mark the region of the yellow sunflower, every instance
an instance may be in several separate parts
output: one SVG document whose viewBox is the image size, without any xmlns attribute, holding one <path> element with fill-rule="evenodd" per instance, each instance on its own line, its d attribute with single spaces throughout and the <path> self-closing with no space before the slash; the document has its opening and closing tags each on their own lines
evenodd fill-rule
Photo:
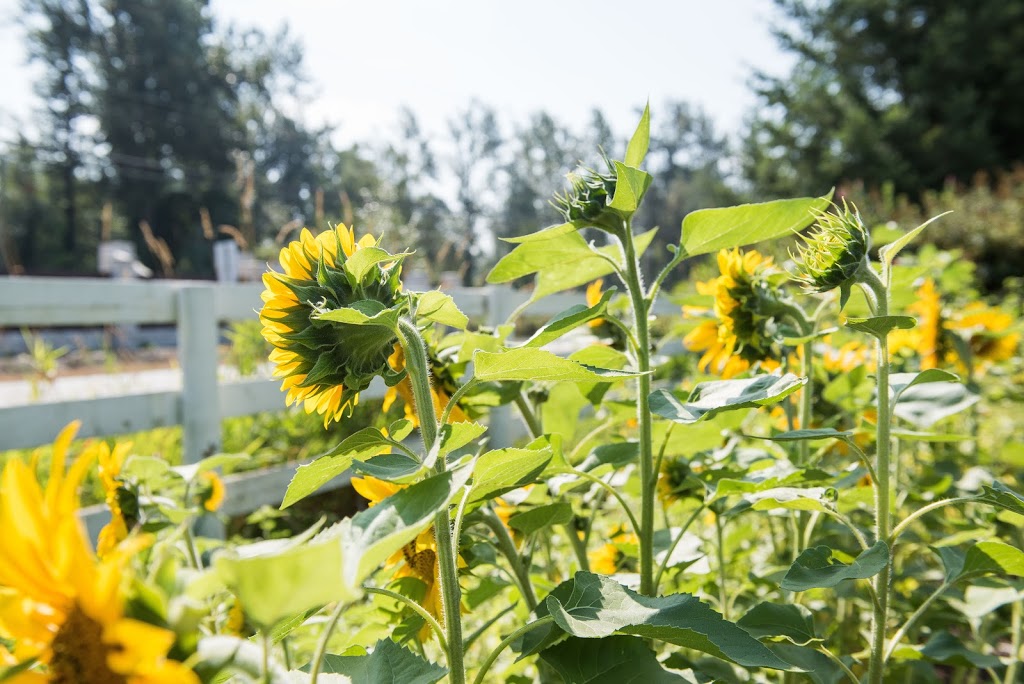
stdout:
<svg viewBox="0 0 1024 684">
<path fill-rule="evenodd" d="M 410 577 L 422 582 L 426 588 L 423 597 L 418 603 L 444 626 L 443 602 L 437 555 L 437 547 L 433 527 L 428 527 L 413 540 L 391 556 L 385 563 L 386 568 L 401 564 L 392 576 L 393 580 Z M 405 487 L 369 476 L 361 478 L 353 478 L 351 482 L 354 489 L 373 506 Z M 432 630 L 425 623 L 418 635 L 421 641 L 427 641 L 431 636 Z"/>
<path fill-rule="evenodd" d="M 458 387 L 445 364 L 434 356 L 428 345 L 428 355 L 431 368 L 431 393 L 433 398 L 435 414 L 439 417 Z M 418 427 L 419 422 L 415 407 L 412 386 L 407 376 L 396 385 L 387 389 L 383 401 L 382 410 L 386 412 L 400 396 L 403 400 L 405 417 Z M 400 372 L 405 369 L 405 358 L 402 346 L 396 343 L 392 354 L 388 359 L 388 364 L 393 371 Z M 471 419 L 457 403 L 447 418 L 449 423 L 467 422 Z"/>
<path fill-rule="evenodd" d="M 697 283 L 698 293 L 714 296 L 713 311 L 686 307 L 684 315 L 701 314 L 714 316 L 702 322 L 684 338 L 684 345 L 692 351 L 704 352 L 697 366 L 703 371 L 714 373 L 726 378 L 734 377 L 757 364 L 769 372 L 779 367 L 777 344 L 779 340 L 772 316 L 764 314 L 764 304 L 775 300 L 776 294 L 765 277 L 775 272 L 772 259 L 752 250 L 745 253 L 736 249 L 719 251 L 718 260 L 721 275 L 710 281 Z"/>
<path fill-rule="evenodd" d="M 850 341 L 838 348 L 832 347 L 831 345 L 825 346 L 821 353 L 822 366 L 829 372 L 835 374 L 850 372 L 861 365 L 873 370 L 875 364 L 874 353 L 870 347 L 857 341 Z"/>
<path fill-rule="evenodd" d="M 608 542 L 597 549 L 588 553 L 590 568 L 593 572 L 609 575 L 619 572 L 627 572 L 635 569 L 634 558 L 624 552 L 624 548 L 636 547 L 639 543 L 637 536 L 620 527 L 611 530 L 608 536 Z"/>
<path fill-rule="evenodd" d="M 0 637 L 13 643 L 12 651 L 1 656 L 2 661 L 35 662 L 32 668 L 14 677 L 16 684 L 54 682 L 84 684 L 198 684 L 199 678 L 183 665 L 166 658 L 175 638 L 172 631 L 125 617 L 121 590 L 128 578 L 126 567 L 131 556 L 150 541 L 139 537 L 116 548 L 100 561 L 94 556 L 78 516 L 78 487 L 97 454 L 97 448 L 88 448 L 65 470 L 66 453 L 79 425 L 74 422 L 61 432 L 54 444 L 50 474 L 45 489 L 39 482 L 32 467 L 14 458 L 6 464 L 0 480 L 0 582 Z"/>
<path fill-rule="evenodd" d="M 893 353 L 909 348 L 919 354 L 921 369 L 935 368 L 945 365 L 954 365 L 966 372 L 969 363 L 976 368 L 1011 359 L 1020 343 L 1020 335 L 1009 331 L 1013 321 L 1013 316 L 979 302 L 972 303 L 960 310 L 947 312 L 944 308 L 941 294 L 932 279 L 926 279 L 916 291 L 917 299 L 907 310 L 917 316 L 917 326 L 911 330 L 896 330 L 890 336 L 890 348 Z M 959 347 L 956 343 L 957 337 L 963 342 Z M 961 350 L 970 358 L 964 359 Z"/>
<path fill-rule="evenodd" d="M 98 464 L 99 477 L 105 493 L 105 502 L 111 514 L 111 520 L 99 533 L 96 550 L 99 557 L 103 558 L 128 537 L 129 528 L 135 525 L 133 520 L 130 525 L 123 507 L 126 492 L 120 480 L 121 470 L 132 445 L 127 442 L 118 442 L 112 450 L 105 442 L 95 446 Z"/>
<path fill-rule="evenodd" d="M 603 294 L 602 285 L 603 287 L 603 278 L 599 278 L 591 283 L 587 288 L 585 293 L 586 303 L 588 307 L 593 307 L 600 301 Z M 589 327 L 594 328 L 601 326 L 604 322 L 600 317 L 587 322 Z"/>
<path fill-rule="evenodd" d="M 376 246 L 376 241 L 368 234 L 356 241 L 352 229 L 340 225 L 315 237 L 305 228 L 299 238 L 280 251 L 280 261 L 285 273 L 264 273 L 263 307 L 260 313 L 263 335 L 274 348 L 269 357 L 275 364 L 274 376 L 283 378 L 282 386 L 288 404 L 302 404 L 308 414 L 315 412 L 324 417 L 324 425 L 339 419 L 357 403 L 359 392 L 366 388 L 375 376 L 386 372 L 393 339 L 380 343 L 380 329 L 318 319 L 317 313 L 361 303 L 365 311 L 367 306 L 386 308 L 396 305 L 400 288 L 400 255 L 393 261 L 375 263 L 365 268 L 347 269 L 345 264 L 357 251 Z"/>
</svg>

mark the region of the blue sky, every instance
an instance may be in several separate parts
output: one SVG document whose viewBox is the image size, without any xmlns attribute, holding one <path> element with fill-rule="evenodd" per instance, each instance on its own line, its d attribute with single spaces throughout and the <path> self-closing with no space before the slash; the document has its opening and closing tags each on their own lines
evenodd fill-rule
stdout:
<svg viewBox="0 0 1024 684">
<path fill-rule="evenodd" d="M 753 67 L 783 74 L 791 60 L 779 52 L 768 30 L 777 17 L 770 0 L 628 2 L 605 0 L 519 0 L 515 2 L 383 0 L 368 2 L 316 0 L 211 0 L 212 10 L 217 23 L 235 22 L 274 31 L 286 21 L 305 46 L 307 71 L 311 81 L 305 100 L 294 106 L 309 123 L 336 123 L 338 144 L 390 138 L 400 106 L 410 106 L 428 132 L 443 135 L 446 119 L 475 97 L 496 107 L 505 126 L 527 120 L 529 113 L 543 108 L 574 128 L 582 125 L 595 105 L 602 109 L 619 135 L 628 135 L 645 100 L 651 99 L 653 124 L 657 123 L 658 103 L 681 98 L 705 107 L 723 132 L 736 132 L 754 102 L 746 83 Z M 12 22 L 20 0 L 0 0 L 0 78 L 5 94 L 0 104 L 0 140 L 10 140 L 19 129 L 32 126 L 32 81 L 37 72 L 26 66 L 20 29 Z"/>
</svg>

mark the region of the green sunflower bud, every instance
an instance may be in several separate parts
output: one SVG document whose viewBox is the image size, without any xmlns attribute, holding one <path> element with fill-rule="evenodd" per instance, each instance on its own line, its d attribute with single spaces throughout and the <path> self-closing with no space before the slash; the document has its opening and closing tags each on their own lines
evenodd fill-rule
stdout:
<svg viewBox="0 0 1024 684">
<path fill-rule="evenodd" d="M 798 248 L 798 253 L 792 256 L 796 263 L 798 271 L 794 276 L 808 291 L 825 292 L 838 288 L 848 289 L 854 282 L 858 271 L 865 262 L 870 246 L 870 238 L 855 206 L 849 205 L 844 201 L 842 211 L 835 204 L 833 213 L 822 212 L 819 216 L 814 231 L 803 239 L 805 244 Z"/>
<path fill-rule="evenodd" d="M 609 162 L 609 173 L 602 174 L 592 169 L 582 168 L 575 172 L 569 174 L 568 179 L 571 187 L 561 195 L 555 194 L 554 204 L 567 222 L 584 224 L 614 233 L 621 231 L 622 217 L 618 212 L 608 207 L 615 194 L 616 186 L 616 176 Z"/>
<path fill-rule="evenodd" d="M 404 254 L 392 255 L 379 248 L 372 236 L 366 235 L 357 242 L 351 229 L 340 226 L 315 237 L 304 228 L 299 239 L 281 250 L 280 260 L 285 273 L 267 272 L 264 276 L 263 308 L 260 313 L 264 337 L 275 347 L 270 356 L 276 367 L 273 374 L 283 379 L 282 390 L 287 392 L 287 404 L 302 403 L 308 413 L 316 412 L 324 417 L 325 426 L 351 410 L 358 400 L 358 393 L 367 388 L 375 376 L 383 376 L 391 385 L 398 381 L 400 374 L 389 366 L 388 359 L 393 352 L 396 336 L 388 327 L 331 320 L 329 313 L 338 309 L 352 309 L 369 317 L 390 310 L 398 317 L 407 307 L 406 298 L 401 296 L 401 264 Z"/>
</svg>

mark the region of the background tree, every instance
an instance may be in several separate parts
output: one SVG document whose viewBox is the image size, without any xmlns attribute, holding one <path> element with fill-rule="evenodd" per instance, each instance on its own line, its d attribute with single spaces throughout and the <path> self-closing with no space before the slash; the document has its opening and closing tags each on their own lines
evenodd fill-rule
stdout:
<svg viewBox="0 0 1024 684">
<path fill-rule="evenodd" d="M 963 4 L 954 0 L 775 0 L 788 22 L 775 32 L 782 46 L 798 57 L 792 73 L 778 79 L 759 72 L 753 83 L 761 98 L 744 145 L 746 174 L 760 195 L 779 196 L 820 192 L 844 181 L 862 180 L 870 187 L 892 180 L 897 190 L 918 197 L 923 189 L 940 187 L 948 176 L 967 181 L 975 171 L 1004 169 L 1024 159 L 1024 4 L 991 0 Z"/>
</svg>

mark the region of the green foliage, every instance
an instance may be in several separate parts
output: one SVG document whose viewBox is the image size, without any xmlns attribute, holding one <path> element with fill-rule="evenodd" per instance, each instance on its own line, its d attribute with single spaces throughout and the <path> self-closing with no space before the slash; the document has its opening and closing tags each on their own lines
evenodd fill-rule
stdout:
<svg viewBox="0 0 1024 684">
<path fill-rule="evenodd" d="M 824 4 L 798 0 L 777 0 L 789 24 L 777 32 L 780 44 L 798 58 L 791 73 L 780 77 L 758 74 L 754 83 L 762 102 L 745 142 L 746 172 L 760 192 L 770 195 L 818 192 L 817 184 L 836 185 L 842 181 L 863 180 L 870 188 L 892 181 L 898 190 L 918 197 L 923 190 L 938 189 L 949 175 L 967 181 L 976 171 L 1006 168 L 1020 160 L 1018 142 L 1024 138 L 1017 85 L 1021 78 L 1021 46 L 1024 42 L 1024 16 L 1018 6 L 997 5 L 972 13 L 955 4 L 924 5 L 907 1 L 877 3 L 866 0 L 832 0 Z"/>
</svg>

